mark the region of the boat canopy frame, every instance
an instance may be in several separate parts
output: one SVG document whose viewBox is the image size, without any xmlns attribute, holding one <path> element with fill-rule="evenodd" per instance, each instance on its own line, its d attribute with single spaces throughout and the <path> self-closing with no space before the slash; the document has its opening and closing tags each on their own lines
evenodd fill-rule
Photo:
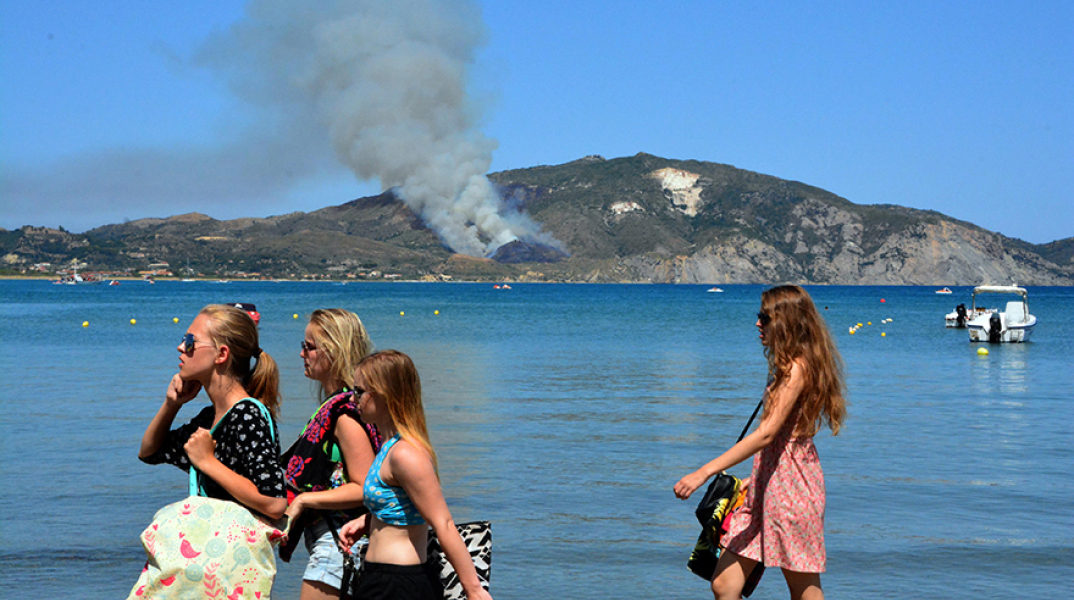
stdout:
<svg viewBox="0 0 1074 600">
<path fill-rule="evenodd" d="M 1021 296 L 1027 316 L 1029 314 L 1028 301 L 1028 293 L 1026 289 L 1015 285 L 1007 286 L 984 285 L 975 287 L 972 296 L 974 313 L 977 309 L 976 300 L 978 294 L 1013 294 Z"/>
</svg>

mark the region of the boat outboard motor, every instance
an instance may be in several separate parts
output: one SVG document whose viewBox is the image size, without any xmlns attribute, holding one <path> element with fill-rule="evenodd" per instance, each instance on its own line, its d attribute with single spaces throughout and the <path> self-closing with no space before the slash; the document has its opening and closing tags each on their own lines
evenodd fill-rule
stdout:
<svg viewBox="0 0 1074 600">
<path fill-rule="evenodd" d="M 989 320 L 989 330 L 988 334 L 990 343 L 997 343 L 1001 342 L 1002 324 L 1001 317 L 998 312 L 993 312 Z"/>
<path fill-rule="evenodd" d="M 963 328 L 966 326 L 967 312 L 966 308 L 964 304 L 959 304 L 956 308 L 957 320 L 956 318 L 957 328 Z"/>
</svg>

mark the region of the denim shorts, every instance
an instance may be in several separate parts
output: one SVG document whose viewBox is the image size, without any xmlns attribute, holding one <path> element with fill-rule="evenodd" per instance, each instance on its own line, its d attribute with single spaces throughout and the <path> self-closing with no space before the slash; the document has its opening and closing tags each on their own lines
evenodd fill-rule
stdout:
<svg viewBox="0 0 1074 600">
<path fill-rule="evenodd" d="M 341 587 L 343 572 L 343 556 L 324 519 L 306 529 L 304 536 L 307 549 L 309 553 L 309 561 L 303 576 L 303 580 L 323 583 L 337 590 Z M 355 559 L 356 567 L 358 562 L 359 545 L 367 544 L 368 540 L 364 538 L 354 545 L 351 552 Z"/>
</svg>

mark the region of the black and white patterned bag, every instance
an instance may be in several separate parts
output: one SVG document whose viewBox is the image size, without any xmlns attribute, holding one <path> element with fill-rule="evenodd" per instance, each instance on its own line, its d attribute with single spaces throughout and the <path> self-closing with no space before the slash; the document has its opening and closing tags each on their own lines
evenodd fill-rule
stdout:
<svg viewBox="0 0 1074 600">
<path fill-rule="evenodd" d="M 455 525 L 469 552 L 483 588 L 488 590 L 491 573 L 492 551 L 492 540 L 491 523 L 487 521 L 477 521 Z M 428 544 L 428 561 L 439 566 L 440 578 L 444 588 L 444 599 L 449 600 L 465 600 L 466 596 L 461 583 L 454 569 L 442 552 L 435 533 L 430 530 Z"/>
</svg>

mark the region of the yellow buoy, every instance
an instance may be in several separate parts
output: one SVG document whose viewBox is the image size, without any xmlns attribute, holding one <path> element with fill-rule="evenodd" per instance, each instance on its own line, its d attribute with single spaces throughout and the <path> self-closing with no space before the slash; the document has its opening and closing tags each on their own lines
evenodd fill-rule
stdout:
<svg viewBox="0 0 1074 600">
<path fill-rule="evenodd" d="M 858 324 L 857 322 L 857 327 L 859 328 L 863 326 L 863 324 L 859 322 Z"/>
<path fill-rule="evenodd" d="M 881 335 L 881 337 L 886 337 L 886 333 L 884 332 L 882 332 Z"/>
<path fill-rule="evenodd" d="M 437 310 L 435 310 L 434 313 L 435 315 L 439 315 L 439 311 Z"/>
<path fill-rule="evenodd" d="M 404 314 L 404 311 L 400 311 L 400 316 L 404 316 L 405 312 Z"/>
<path fill-rule="evenodd" d="M 82 327 L 87 327 L 89 326 L 89 322 L 88 321 L 84 321 L 82 324 Z"/>
<path fill-rule="evenodd" d="M 135 325 L 136 323 L 136 319 L 132 318 L 131 320 L 130 318 L 130 324 Z"/>
<path fill-rule="evenodd" d="M 297 314 L 293 314 L 293 319 L 298 319 L 298 314 L 296 313 Z"/>
<path fill-rule="evenodd" d="M 868 321 L 867 323 L 868 325 L 872 325 L 871 321 Z"/>
<path fill-rule="evenodd" d="M 173 317 L 173 323 L 177 323 L 179 322 L 179 318 L 177 317 Z"/>
<path fill-rule="evenodd" d="M 981 347 L 983 348 L 978 348 L 977 353 L 978 355 L 985 356 L 989 354 L 989 353 L 988 349 Z"/>
<path fill-rule="evenodd" d="M 850 328 L 849 333 L 851 334 L 849 335 L 854 335 L 856 330 L 854 328 Z"/>
</svg>

